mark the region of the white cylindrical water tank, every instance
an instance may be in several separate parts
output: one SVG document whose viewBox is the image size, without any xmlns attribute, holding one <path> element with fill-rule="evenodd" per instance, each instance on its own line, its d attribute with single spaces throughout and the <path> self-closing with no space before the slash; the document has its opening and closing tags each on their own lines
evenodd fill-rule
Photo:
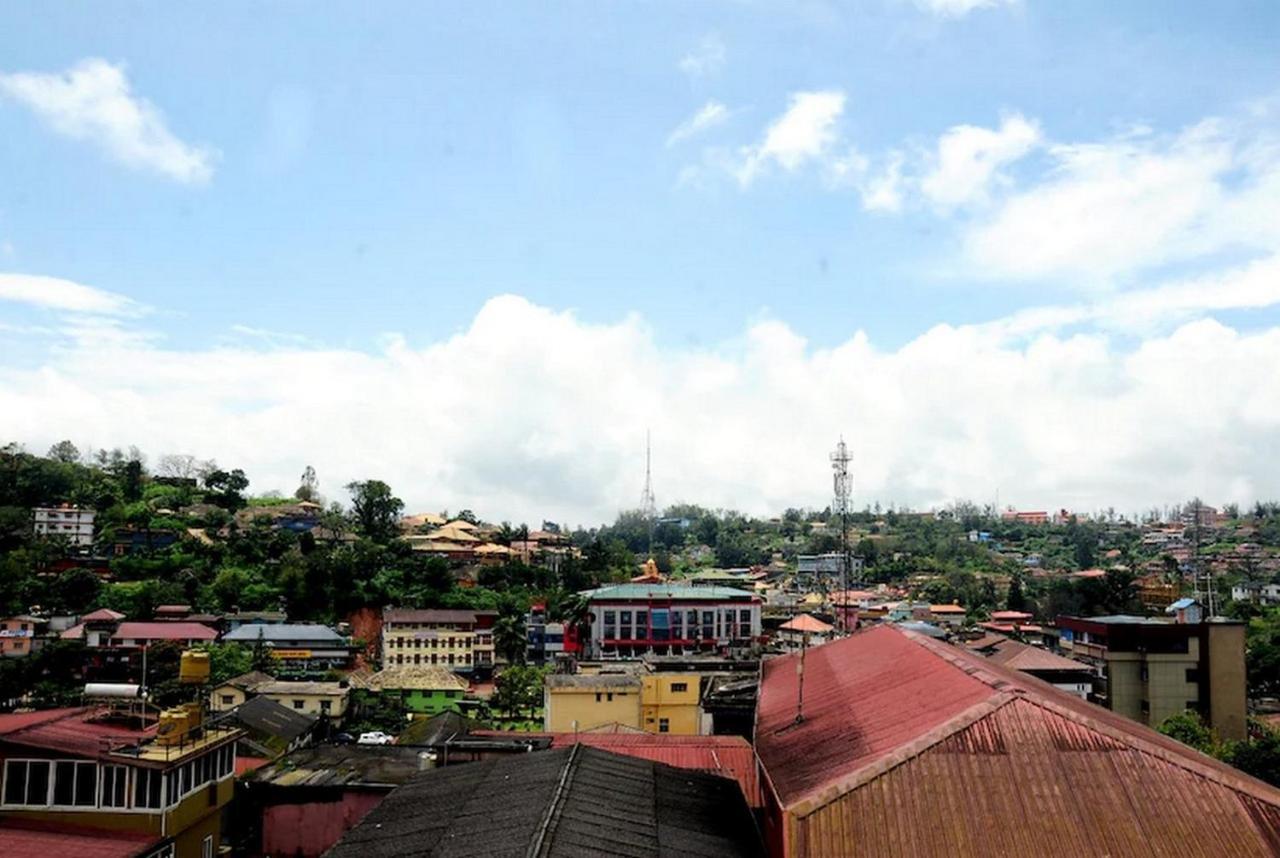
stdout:
<svg viewBox="0 0 1280 858">
<path fill-rule="evenodd" d="M 137 698 L 141 696 L 141 686 L 135 684 L 113 683 L 87 683 L 84 689 L 84 696 L 98 698 Z"/>
</svg>

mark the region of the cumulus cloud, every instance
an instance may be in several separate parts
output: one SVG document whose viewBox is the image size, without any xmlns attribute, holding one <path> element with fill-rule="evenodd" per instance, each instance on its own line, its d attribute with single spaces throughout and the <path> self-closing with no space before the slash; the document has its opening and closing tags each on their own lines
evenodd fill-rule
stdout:
<svg viewBox="0 0 1280 858">
<path fill-rule="evenodd" d="M 710 33 L 702 38 L 697 47 L 684 55 L 678 63 L 678 68 L 689 77 L 695 79 L 714 75 L 719 73 L 725 65 L 727 52 L 724 42 L 717 33 Z"/>
<path fill-rule="evenodd" d="M 954 19 L 963 17 L 976 10 L 1004 6 L 1012 6 L 1017 4 L 1020 0 L 914 0 L 916 6 L 922 10 L 944 18 Z"/>
<path fill-rule="evenodd" d="M 133 93 L 123 66 L 113 64 L 101 59 L 89 58 L 60 73 L 21 72 L 0 74 L 0 94 L 26 106 L 58 134 L 100 146 L 115 160 L 130 167 L 154 172 L 183 183 L 203 183 L 211 178 L 216 155 L 210 148 L 185 143 L 171 132 L 161 111 L 149 102 Z"/>
<path fill-rule="evenodd" d="M 125 296 L 59 278 L 25 274 L 0 272 L 0 301 L 9 301 L 56 311 L 114 316 L 135 313 L 141 309 L 139 305 Z"/>
<path fill-rule="evenodd" d="M 953 127 L 940 136 L 928 170 L 920 179 L 920 191 L 929 201 L 943 209 L 949 209 L 984 200 L 992 182 L 1001 181 L 1000 168 L 1025 156 L 1042 140 L 1038 125 L 1020 115 L 1015 114 L 1004 118 L 999 128 L 991 129 L 970 125 L 961 125 Z"/>
<path fill-rule="evenodd" d="M 669 135 L 665 143 L 668 148 L 699 135 L 716 126 L 721 124 L 728 119 L 730 112 L 724 104 L 711 99 L 701 109 L 674 129 Z"/>
<path fill-rule="evenodd" d="M 817 161 L 827 156 L 837 136 L 835 125 L 843 113 L 846 97 L 841 91 L 811 91 L 792 94 L 787 110 L 768 127 L 758 143 L 742 148 L 735 170 L 737 180 L 744 186 L 749 185 L 771 165 L 776 165 L 789 172 L 793 172 L 807 163 Z"/>
<path fill-rule="evenodd" d="M 305 465 L 314 465 L 330 495 L 351 479 L 385 478 L 413 509 L 471 508 L 492 519 L 596 523 L 635 503 L 643 479 L 644 431 L 653 429 L 655 483 L 661 504 L 684 500 L 766 514 L 793 505 L 825 505 L 830 486 L 826 452 L 842 433 L 854 447 L 855 498 L 926 507 L 962 497 L 1038 506 L 1089 509 L 1110 505 L 1129 511 L 1195 494 L 1220 502 L 1280 494 L 1280 458 L 1273 455 L 1280 424 L 1280 374 L 1258 371 L 1280 363 L 1280 328 L 1241 332 L 1197 313 L 1128 347 L 1102 329 L 1067 334 L 1036 325 L 1014 332 L 983 325 L 935 327 L 896 349 L 879 348 L 860 332 L 831 348 L 816 348 L 782 322 L 762 321 L 728 344 L 699 349 L 664 346 L 638 316 L 598 325 L 509 295 L 490 299 L 464 331 L 438 342 L 415 344 L 394 336 L 374 353 L 276 342 L 189 351 L 126 338 L 85 339 L 49 351 L 34 369 L 0 368 L 0 435 L 41 449 L 64 437 L 104 447 L 136 443 L 154 455 L 185 449 L 249 471 L 255 490 L 291 490 Z M 1233 306 L 1275 299 L 1242 286 Z M 1249 275 L 1258 283 L 1272 282 L 1262 270 Z"/>
</svg>

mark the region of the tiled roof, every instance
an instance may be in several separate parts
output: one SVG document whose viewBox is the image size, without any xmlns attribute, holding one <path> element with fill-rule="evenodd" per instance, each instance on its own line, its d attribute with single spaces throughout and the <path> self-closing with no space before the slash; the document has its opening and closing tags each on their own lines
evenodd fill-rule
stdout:
<svg viewBox="0 0 1280 858">
<path fill-rule="evenodd" d="M 993 652 L 987 657 L 990 661 L 1015 670 L 1028 671 L 1047 670 L 1058 671 L 1089 671 L 1090 667 L 1085 664 L 1015 640 L 1009 639 L 995 645 Z"/>
<path fill-rule="evenodd" d="M 227 680 L 219 685 L 229 685 L 241 690 L 252 691 L 263 684 L 275 681 L 275 678 L 261 671 L 251 671 Z"/>
<path fill-rule="evenodd" d="M 551 674 L 545 677 L 544 683 L 547 688 L 601 688 L 640 687 L 642 683 L 640 677 L 633 674 L 607 673 L 600 674 Z"/>
<path fill-rule="evenodd" d="M 756 734 L 757 750 L 771 787 L 791 816 L 788 832 L 799 854 L 931 854 L 957 856 L 1080 854 L 1118 856 L 1266 856 L 1280 850 L 1280 792 L 1150 729 L 970 652 L 888 626 L 877 626 L 806 652 L 803 720 L 796 722 L 796 655 L 764 662 Z"/>
<path fill-rule="evenodd" d="M 103 608 L 94 611 L 81 617 L 81 622 L 100 621 L 110 621 L 121 620 L 125 618 L 125 614 L 108 609 Z"/>
<path fill-rule="evenodd" d="M 705 858 L 754 858 L 764 853 L 750 813 L 736 783 L 728 779 L 579 745 L 568 748 L 500 757 L 422 773 L 409 783 L 395 790 L 327 853 L 328 858 L 378 858 L 407 855 L 460 857 L 535 855 L 556 858 L 575 856 L 701 856 Z"/>
<path fill-rule="evenodd" d="M 834 630 L 833 626 L 818 619 L 809 614 L 802 614 L 780 626 L 780 629 L 789 631 L 825 634 Z"/>
<path fill-rule="evenodd" d="M 361 687 L 374 691 L 391 690 L 424 690 L 467 691 L 469 684 L 447 668 L 433 665 L 394 665 L 356 680 Z"/>
<path fill-rule="evenodd" d="M 198 640 L 213 641 L 218 637 L 216 631 L 200 623 L 196 623 L 176 621 L 177 622 L 122 622 L 111 636 L 113 640 Z"/>
<path fill-rule="evenodd" d="M 966 609 L 960 605 L 952 604 L 934 604 L 929 606 L 930 613 L 966 614 Z"/>
</svg>

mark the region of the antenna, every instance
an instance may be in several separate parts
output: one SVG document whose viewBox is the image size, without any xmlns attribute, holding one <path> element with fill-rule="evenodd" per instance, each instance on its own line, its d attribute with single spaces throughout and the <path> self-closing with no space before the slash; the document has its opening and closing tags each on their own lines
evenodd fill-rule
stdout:
<svg viewBox="0 0 1280 858">
<path fill-rule="evenodd" d="M 1191 561 L 1196 600 L 1203 605 L 1209 618 L 1216 616 L 1216 595 L 1213 578 L 1212 564 L 1204 564 L 1201 555 L 1202 538 L 1201 534 L 1202 504 L 1197 496 L 1191 503 L 1193 544 Z"/>
<path fill-rule="evenodd" d="M 833 511 L 839 514 L 841 519 L 841 541 L 842 553 L 841 576 L 841 597 L 847 599 L 848 585 L 848 570 L 850 566 L 850 554 L 848 540 L 848 519 L 851 490 L 851 481 L 849 471 L 850 455 L 842 435 L 835 450 L 830 456 L 833 472 L 834 505 Z"/>
<path fill-rule="evenodd" d="M 652 554 L 652 548 L 654 525 L 656 517 L 656 502 L 652 486 L 651 469 L 651 442 L 650 433 L 646 429 L 646 464 L 645 481 L 641 499 L 641 511 L 649 526 L 649 553 Z"/>
</svg>

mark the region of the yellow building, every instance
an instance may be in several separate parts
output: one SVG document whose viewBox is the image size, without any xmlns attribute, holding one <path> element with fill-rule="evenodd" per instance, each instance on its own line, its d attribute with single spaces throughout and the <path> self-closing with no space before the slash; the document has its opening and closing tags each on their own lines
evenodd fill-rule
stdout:
<svg viewBox="0 0 1280 858">
<path fill-rule="evenodd" d="M 53 831 L 59 836 L 84 837 L 84 855 L 134 855 L 149 858 L 214 858 L 222 846 L 221 811 L 231 800 L 234 787 L 235 743 L 242 731 L 169 721 L 162 734 L 131 719 L 91 707 L 0 715 L 0 854 L 41 855 L 40 830 Z M 7 828 L 32 828 L 22 834 L 18 852 L 7 852 Z M 58 846 L 64 851 L 69 844 L 63 839 Z"/>
<path fill-rule="evenodd" d="M 382 661 L 384 667 L 408 665 L 434 665 L 469 674 L 477 668 L 491 668 L 493 664 L 492 630 L 479 627 L 481 618 L 477 611 L 434 609 L 423 610 L 401 609 L 386 609 L 383 613 L 382 642 Z"/>
<path fill-rule="evenodd" d="M 700 733 L 701 716 L 700 701 L 700 680 L 697 674 L 658 674 L 642 676 L 631 674 L 557 675 L 546 677 L 544 693 L 544 728 L 549 732 L 570 732 L 587 731 L 613 724 L 653 733 L 669 733 L 679 735 L 696 735 Z"/>
<path fill-rule="evenodd" d="M 219 712 L 226 711 L 242 704 L 251 697 L 262 696 L 301 714 L 327 717 L 336 725 L 340 725 L 347 711 L 349 699 L 349 689 L 346 684 L 337 682 L 277 680 L 263 673 L 253 672 L 232 679 L 213 689 L 211 696 L 211 710 Z"/>
</svg>

